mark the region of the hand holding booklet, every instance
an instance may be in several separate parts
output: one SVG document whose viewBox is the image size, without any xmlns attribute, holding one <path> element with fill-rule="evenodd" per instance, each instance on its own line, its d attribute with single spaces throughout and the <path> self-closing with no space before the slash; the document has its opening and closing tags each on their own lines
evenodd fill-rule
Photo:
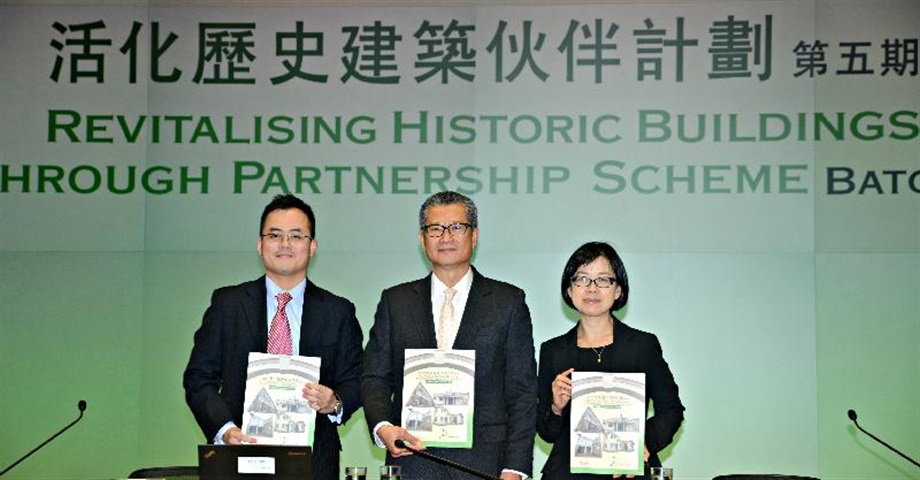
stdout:
<svg viewBox="0 0 920 480">
<path fill-rule="evenodd" d="M 302 389 L 307 382 L 318 382 L 321 362 L 320 357 L 308 357 L 280 355 L 250 352 L 245 394 L 242 431 L 246 434 L 257 438 L 260 444 L 312 446 L 316 412 L 302 396 Z"/>
<path fill-rule="evenodd" d="M 429 446 L 449 448 L 468 448 L 472 447 L 475 382 L 475 350 L 406 349 L 404 377 L 402 415 L 404 428 Z"/>
<path fill-rule="evenodd" d="M 570 456 L 572 473 L 642 475 L 644 470 L 645 398 L 645 373 L 633 373 L 579 372 L 572 372 L 572 388 L 570 432 L 571 446 Z"/>
</svg>

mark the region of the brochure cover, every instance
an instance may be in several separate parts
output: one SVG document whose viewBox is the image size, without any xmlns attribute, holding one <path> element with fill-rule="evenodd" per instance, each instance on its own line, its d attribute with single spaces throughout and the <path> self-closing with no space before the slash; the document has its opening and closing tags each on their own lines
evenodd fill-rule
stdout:
<svg viewBox="0 0 920 480">
<path fill-rule="evenodd" d="M 470 448 L 472 444 L 475 374 L 475 350 L 406 349 L 402 413 L 402 426 L 429 446 L 452 448 Z"/>
<path fill-rule="evenodd" d="M 572 372 L 573 387 L 570 412 L 571 456 L 571 473 L 604 474 L 629 474 L 642 475 L 644 464 L 644 437 L 646 413 L 645 406 L 645 373 L 634 373 Z"/>
<path fill-rule="evenodd" d="M 321 362 L 320 357 L 310 357 L 279 355 L 251 352 L 249 358 L 246 387 L 244 399 L 243 432 L 258 439 L 259 444 L 312 446 L 316 412 L 302 396 L 302 389 L 306 382 L 318 382 Z"/>
</svg>

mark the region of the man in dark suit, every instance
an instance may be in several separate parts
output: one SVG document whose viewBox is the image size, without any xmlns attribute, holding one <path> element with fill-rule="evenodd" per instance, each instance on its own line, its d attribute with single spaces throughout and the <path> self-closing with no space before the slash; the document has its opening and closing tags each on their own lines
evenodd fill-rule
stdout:
<svg viewBox="0 0 920 480">
<path fill-rule="evenodd" d="M 363 335 L 351 302 L 307 281 L 307 267 L 317 248 L 314 213 L 308 205 L 293 195 L 278 195 L 264 208 L 257 247 L 266 275 L 256 280 L 216 290 L 194 339 L 194 344 L 184 376 L 186 400 L 208 442 L 222 444 L 256 443 L 257 439 L 241 432 L 249 352 L 268 352 L 269 329 L 285 328 L 285 353 L 322 358 L 319 383 L 305 383 L 301 394 L 317 412 L 314 431 L 313 464 L 315 480 L 338 480 L 341 442 L 336 427 L 344 423 L 360 406 L 360 387 Z"/>
<path fill-rule="evenodd" d="M 430 197 L 421 207 L 419 240 L 432 266 L 432 274 L 422 279 L 392 287 L 382 293 L 366 350 L 362 394 L 366 417 L 374 442 L 387 449 L 387 463 L 402 465 L 404 480 L 439 479 L 471 479 L 475 478 L 412 454 L 411 450 L 395 446 L 396 440 L 402 440 L 415 449 L 425 448 L 422 442 L 401 426 L 405 350 L 412 348 L 475 350 L 475 373 L 473 435 L 472 447 L 468 449 L 430 448 L 430 452 L 506 480 L 519 480 L 531 475 L 535 431 L 536 371 L 531 319 L 523 291 L 512 285 L 484 277 L 469 264 L 478 239 L 477 210 L 472 200 L 454 192 L 441 192 Z"/>
</svg>

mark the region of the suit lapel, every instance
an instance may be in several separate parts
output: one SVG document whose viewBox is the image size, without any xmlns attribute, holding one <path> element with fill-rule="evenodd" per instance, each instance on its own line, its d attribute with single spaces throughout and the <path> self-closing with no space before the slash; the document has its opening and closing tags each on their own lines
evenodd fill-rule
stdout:
<svg viewBox="0 0 920 480">
<path fill-rule="evenodd" d="M 410 303 L 412 309 L 416 309 L 407 316 L 408 319 L 420 319 L 420 324 L 415 326 L 420 337 L 422 348 L 437 348 L 437 339 L 434 322 L 431 297 L 431 290 L 432 274 L 414 283 L 413 291 L 416 299 Z"/>
<path fill-rule="evenodd" d="M 251 332 L 259 349 L 258 351 L 263 353 L 267 351 L 267 337 L 268 333 L 267 320 L 267 314 L 265 277 L 264 276 L 251 283 L 251 287 L 247 289 L 245 297 L 243 301 L 243 309 Z"/>
<path fill-rule="evenodd" d="M 574 367 L 577 360 L 578 345 L 577 341 L 577 331 L 578 325 L 576 322 L 576 326 L 572 328 L 566 333 L 562 350 L 556 353 L 555 357 L 557 373 L 569 368 Z"/>
<path fill-rule="evenodd" d="M 322 295 L 322 290 L 308 280 L 304 294 L 303 308 L 301 314 L 301 320 L 299 350 L 301 355 L 306 355 L 309 351 L 308 345 L 317 345 L 321 343 L 312 337 L 319 336 L 321 332 L 321 328 L 310 328 L 312 322 L 316 321 L 321 322 L 323 315 L 321 311 L 320 302 Z"/>
<path fill-rule="evenodd" d="M 453 348 L 458 349 L 462 349 L 473 344 L 473 340 L 477 332 L 484 330 L 488 326 L 479 324 L 488 321 L 488 315 L 487 308 L 489 297 L 493 293 L 486 279 L 472 267 L 473 271 L 473 280 L 457 335 L 455 339 Z"/>
</svg>

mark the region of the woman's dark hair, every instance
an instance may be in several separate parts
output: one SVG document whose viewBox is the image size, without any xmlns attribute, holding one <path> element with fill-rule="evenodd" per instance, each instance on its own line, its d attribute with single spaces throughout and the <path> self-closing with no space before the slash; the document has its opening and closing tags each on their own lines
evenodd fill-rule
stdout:
<svg viewBox="0 0 920 480">
<path fill-rule="evenodd" d="M 619 255 L 611 245 L 605 242 L 588 242 L 579 247 L 570 257 L 563 270 L 561 281 L 561 291 L 564 301 L 570 308 L 576 309 L 568 293 L 568 289 L 572 284 L 572 279 L 579 268 L 592 262 L 601 257 L 606 258 L 612 266 L 616 281 L 621 289 L 621 295 L 613 304 L 610 310 L 611 313 L 624 307 L 628 301 L 629 285 L 626 269 Z"/>
</svg>

